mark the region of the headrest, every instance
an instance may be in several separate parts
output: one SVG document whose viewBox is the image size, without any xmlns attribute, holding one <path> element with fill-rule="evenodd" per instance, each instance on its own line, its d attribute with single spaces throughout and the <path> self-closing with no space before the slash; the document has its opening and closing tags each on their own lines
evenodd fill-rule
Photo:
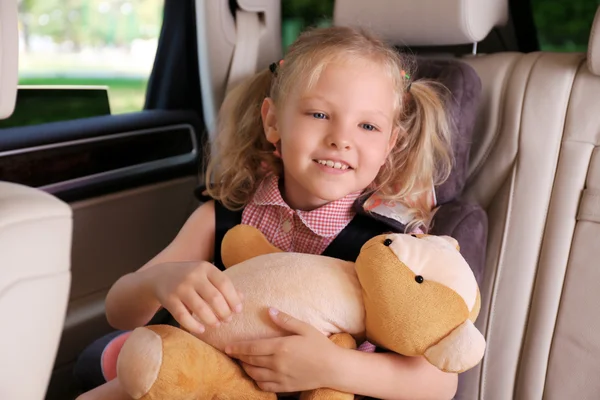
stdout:
<svg viewBox="0 0 600 400">
<path fill-rule="evenodd" d="M 600 8 L 599 6 L 596 12 L 591 31 L 588 45 L 587 62 L 589 70 L 595 75 L 600 75 Z"/>
<path fill-rule="evenodd" d="M 18 55 L 19 51 L 18 40 L 18 19 L 17 0 L 0 0 L 0 119 L 8 118 L 12 113 L 14 109 L 16 99 L 18 80 Z"/>
<path fill-rule="evenodd" d="M 508 0 L 344 0 L 336 0 L 334 11 L 334 25 L 343 26 L 361 26 L 370 29 L 386 40 L 398 46 L 427 46 L 458 45 L 478 42 L 484 39 L 494 27 L 504 25 L 508 18 Z"/>
</svg>

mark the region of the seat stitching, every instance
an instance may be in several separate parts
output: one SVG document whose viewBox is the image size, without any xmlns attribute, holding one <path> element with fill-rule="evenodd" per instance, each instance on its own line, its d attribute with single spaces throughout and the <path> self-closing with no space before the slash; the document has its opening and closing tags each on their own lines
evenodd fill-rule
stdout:
<svg viewBox="0 0 600 400">
<path fill-rule="evenodd" d="M 505 75 L 500 96 L 499 109 L 498 115 L 499 115 L 497 126 L 492 136 L 489 146 L 487 146 L 481 158 L 473 169 L 470 175 L 469 175 L 465 186 L 469 186 L 476 177 L 482 170 L 486 160 L 495 148 L 495 143 L 497 142 L 503 127 L 503 118 L 506 108 L 504 99 L 506 98 L 506 93 L 508 89 L 508 84 L 510 81 L 510 77 L 523 57 L 517 57 Z"/>
<path fill-rule="evenodd" d="M 556 184 L 556 175 L 560 159 L 564 134 L 566 129 L 568 117 L 570 112 L 571 100 L 573 96 L 573 89 L 576 78 L 583 64 L 582 59 L 573 74 L 568 94 L 564 97 L 563 104 L 559 109 L 564 109 L 561 134 L 556 147 L 554 159 L 555 160 L 554 173 L 552 179 L 552 183 L 547 192 L 547 201 L 544 207 L 544 226 L 540 240 L 535 268 L 535 274 L 527 308 L 526 322 L 523 336 L 521 339 L 521 348 L 519 355 L 515 379 L 515 392 L 518 386 L 518 381 L 522 367 L 521 362 L 529 329 L 528 323 L 530 320 L 532 306 L 535 296 L 536 289 L 539 276 L 540 260 L 548 227 L 548 217 L 551 205 L 553 201 L 553 194 Z M 548 364 L 553 339 L 551 340 L 546 361 L 546 371 L 543 383 L 542 394 L 544 393 L 547 380 Z M 557 319 L 555 318 L 552 338 L 553 338 L 556 327 Z M 565 278 L 563 276 L 563 288 Z"/>
<path fill-rule="evenodd" d="M 492 320 L 495 315 L 497 297 L 498 283 L 502 276 L 502 266 L 505 255 L 505 245 L 510 225 L 515 193 L 515 188 L 516 176 L 518 168 L 518 156 L 512 168 L 511 184 L 509 196 L 504 229 L 500 246 L 500 256 L 498 260 L 495 279 L 493 285 L 492 295 L 488 309 L 489 311 L 486 327 L 486 333 L 489 337 L 491 333 Z M 537 64 L 541 57 L 541 52 L 533 62 L 529 69 L 527 78 L 524 85 L 523 96 L 521 102 L 519 124 L 518 129 L 518 137 L 521 137 L 521 132 L 523 117 L 523 109 L 528 87 L 531 81 L 532 72 Z M 483 373 L 487 363 L 484 361 L 481 369 L 483 377 L 479 380 L 482 394 L 487 381 L 485 373 Z M 511 71 L 512 76 L 517 63 L 515 65 Z M 505 100 L 504 92 L 501 100 Z M 507 90 L 508 84 L 503 89 Z M 517 156 L 519 152 L 519 148 L 517 148 Z M 490 145 L 490 150 L 494 147 Z M 501 101 L 502 106 L 505 102 Z M 507 78 L 510 77 L 507 73 Z M 497 132 L 501 131 L 498 128 Z M 506 82 L 511 81 L 507 79 Z M 503 113 L 505 109 L 503 106 Z M 516 383 L 516 375 L 515 380 Z"/>
</svg>

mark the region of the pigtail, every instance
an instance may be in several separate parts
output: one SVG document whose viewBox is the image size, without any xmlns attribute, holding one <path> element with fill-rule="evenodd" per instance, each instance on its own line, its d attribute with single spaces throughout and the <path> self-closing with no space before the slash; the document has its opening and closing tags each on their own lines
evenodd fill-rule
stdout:
<svg viewBox="0 0 600 400">
<path fill-rule="evenodd" d="M 265 69 L 233 88 L 227 95 L 220 109 L 217 124 L 217 135 L 210 151 L 209 160 L 206 172 L 206 185 L 208 194 L 214 199 L 219 201 L 226 207 L 232 210 L 240 209 L 245 206 L 261 181 L 268 171 L 277 171 L 280 167 L 280 162 L 273 154 L 273 145 L 266 140 L 261 117 L 261 107 L 265 98 L 269 96 L 274 77 L 273 73 L 269 69 Z"/>
<path fill-rule="evenodd" d="M 437 186 L 443 183 L 449 176 L 453 163 L 450 126 L 444 100 L 440 94 L 446 90 L 443 86 L 434 82 L 418 80 L 412 83 L 410 90 L 406 95 L 406 112 L 403 122 L 407 135 L 407 142 L 405 151 L 407 156 L 407 173 L 416 178 L 414 183 L 419 187 L 424 184 L 428 187 L 433 183 Z"/>
<path fill-rule="evenodd" d="M 442 95 L 447 92 L 441 84 L 429 81 L 421 81 L 417 80 L 411 84 L 405 96 L 405 113 L 402 123 L 406 132 L 406 142 L 404 152 L 406 156 L 405 171 L 405 176 L 412 188 L 407 192 L 417 194 L 413 207 L 415 211 L 415 221 L 429 227 L 433 214 L 427 196 L 418 196 L 419 193 L 429 193 L 432 189 L 432 184 L 437 187 L 448 179 L 453 165 L 453 156 L 451 142 L 451 130 L 444 99 Z"/>
<path fill-rule="evenodd" d="M 410 230 L 417 227 L 428 229 L 435 211 L 431 209 L 430 193 L 433 185 L 438 186 L 448 178 L 453 164 L 453 157 L 451 143 L 451 132 L 442 94 L 446 91 L 442 85 L 432 81 L 416 80 L 406 87 L 401 101 L 400 132 L 397 142 L 376 181 L 376 189 L 385 198 L 401 202 L 407 207 L 412 220 L 406 230 Z"/>
</svg>

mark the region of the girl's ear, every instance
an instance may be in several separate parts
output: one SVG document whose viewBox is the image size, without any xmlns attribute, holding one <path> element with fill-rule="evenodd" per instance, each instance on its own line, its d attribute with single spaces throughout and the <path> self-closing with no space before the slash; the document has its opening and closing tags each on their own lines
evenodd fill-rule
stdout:
<svg viewBox="0 0 600 400">
<path fill-rule="evenodd" d="M 280 141 L 280 137 L 278 129 L 276 108 L 274 103 L 272 99 L 267 97 L 264 100 L 261 107 L 261 114 L 263 125 L 264 130 L 267 141 L 275 145 L 277 143 Z"/>
</svg>

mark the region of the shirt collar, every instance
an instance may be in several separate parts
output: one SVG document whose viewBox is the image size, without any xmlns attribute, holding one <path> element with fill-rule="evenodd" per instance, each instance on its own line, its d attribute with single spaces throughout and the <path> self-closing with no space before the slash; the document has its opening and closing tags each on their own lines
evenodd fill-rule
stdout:
<svg viewBox="0 0 600 400">
<path fill-rule="evenodd" d="M 361 194 L 360 192 L 354 192 L 342 198 L 310 211 L 294 210 L 304 225 L 317 235 L 323 237 L 331 237 L 336 235 L 349 224 L 356 214 L 354 207 L 355 202 Z M 284 208 L 290 210 L 289 205 L 283 200 L 279 187 L 279 178 L 274 175 L 269 175 L 260 184 L 252 199 L 252 203 L 257 206 L 275 206 Z"/>
</svg>

